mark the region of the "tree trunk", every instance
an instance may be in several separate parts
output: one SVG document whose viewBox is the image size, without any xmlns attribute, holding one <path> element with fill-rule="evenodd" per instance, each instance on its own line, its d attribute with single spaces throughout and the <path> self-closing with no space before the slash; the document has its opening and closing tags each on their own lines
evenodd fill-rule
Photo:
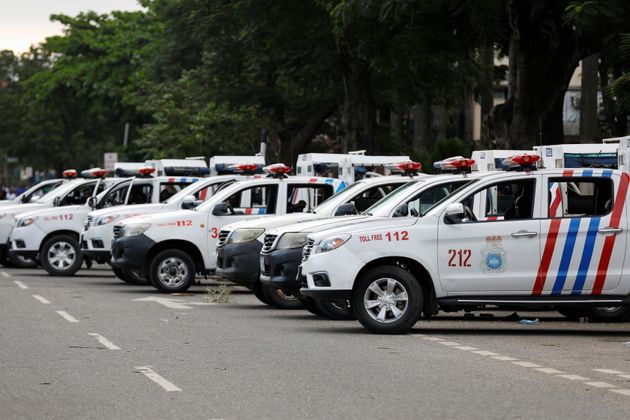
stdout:
<svg viewBox="0 0 630 420">
<path fill-rule="evenodd" d="M 584 142 L 594 142 L 596 137 L 599 135 L 598 124 L 597 102 L 598 84 L 598 68 L 599 58 L 598 54 L 594 54 L 582 60 L 581 94 L 580 105 L 580 139 Z"/>
<path fill-rule="evenodd" d="M 414 125 L 413 132 L 413 138 L 412 142 L 413 148 L 416 153 L 429 150 L 433 144 L 431 133 L 431 115 L 429 101 L 426 95 L 422 95 L 420 99 L 413 107 L 413 121 Z"/>
<path fill-rule="evenodd" d="M 488 117 L 494 105 L 493 84 L 494 86 L 494 49 L 492 45 L 481 46 L 480 53 L 480 59 L 483 71 L 483 78 L 479 85 L 479 101 L 481 108 L 481 132 L 480 139 L 482 143 L 486 143 L 489 138 Z"/>
<path fill-rule="evenodd" d="M 435 103 L 431 106 L 432 124 L 432 133 L 433 131 L 432 140 L 433 142 L 447 137 L 447 124 L 448 124 L 445 104 L 440 102 L 441 103 Z"/>
</svg>

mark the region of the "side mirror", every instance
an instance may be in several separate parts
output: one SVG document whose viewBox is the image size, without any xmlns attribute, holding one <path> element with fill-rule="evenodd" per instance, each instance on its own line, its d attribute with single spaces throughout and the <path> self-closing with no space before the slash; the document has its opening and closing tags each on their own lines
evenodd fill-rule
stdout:
<svg viewBox="0 0 630 420">
<path fill-rule="evenodd" d="M 341 205 L 340 205 L 335 212 L 334 216 L 356 215 L 358 212 L 354 204 L 352 203 L 345 203 Z"/>
<path fill-rule="evenodd" d="M 447 206 L 445 213 L 444 219 L 446 224 L 456 224 L 461 223 L 465 215 L 463 203 L 452 203 Z"/>
<path fill-rule="evenodd" d="M 408 207 L 407 203 L 403 203 L 396 207 L 396 208 L 392 216 L 393 217 L 405 217 L 409 215 Z"/>
<path fill-rule="evenodd" d="M 61 197 L 57 196 L 59 197 L 55 197 L 53 201 L 53 204 L 55 207 L 59 207 L 61 204 Z"/>
<path fill-rule="evenodd" d="M 202 204 L 205 201 L 201 200 L 195 200 L 195 202 L 193 204 L 193 208 L 195 208 Z"/>
<path fill-rule="evenodd" d="M 216 204 L 214 208 L 213 207 L 212 215 L 217 216 L 224 216 L 229 214 L 229 204 L 224 202 L 223 202 Z"/>
<path fill-rule="evenodd" d="M 191 209 L 195 207 L 195 203 L 196 199 L 195 199 L 194 195 L 188 195 L 183 198 L 181 205 L 181 209 Z"/>
<path fill-rule="evenodd" d="M 91 209 L 95 209 L 97 204 L 97 200 L 96 196 L 92 196 L 88 198 L 87 203 L 87 204 Z"/>
</svg>

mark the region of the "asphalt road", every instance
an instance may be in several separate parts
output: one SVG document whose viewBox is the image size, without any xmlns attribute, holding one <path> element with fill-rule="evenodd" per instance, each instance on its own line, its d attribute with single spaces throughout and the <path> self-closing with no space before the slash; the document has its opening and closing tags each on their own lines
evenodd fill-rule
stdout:
<svg viewBox="0 0 630 420">
<path fill-rule="evenodd" d="M 114 418 L 241 419 L 349 418 L 374 419 L 430 418 L 502 419 L 509 418 L 627 418 L 630 407 L 630 342 L 630 324 L 572 323 L 553 312 L 517 315 L 540 321 L 532 326 L 519 324 L 512 312 L 487 312 L 484 316 L 466 317 L 460 313 L 418 322 L 410 334 L 402 336 L 370 336 L 355 321 L 329 321 L 302 311 L 274 310 L 257 301 L 254 296 L 236 287 L 229 293 L 230 303 L 212 304 L 205 286 L 196 286 L 191 294 L 172 296 L 157 294 L 152 287 L 128 286 L 103 269 L 85 270 L 70 278 L 52 278 L 42 270 L 0 269 L 0 419 L 110 419 Z"/>
</svg>

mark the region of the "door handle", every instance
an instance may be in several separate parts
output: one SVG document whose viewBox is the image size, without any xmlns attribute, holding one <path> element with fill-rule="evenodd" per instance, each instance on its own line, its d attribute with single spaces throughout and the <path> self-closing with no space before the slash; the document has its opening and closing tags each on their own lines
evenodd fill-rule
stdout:
<svg viewBox="0 0 630 420">
<path fill-rule="evenodd" d="M 622 232 L 624 230 L 621 228 L 616 228 L 608 226 L 604 228 L 598 229 L 598 233 L 605 234 L 617 234 Z"/>
<path fill-rule="evenodd" d="M 511 236 L 515 238 L 524 237 L 533 237 L 537 236 L 537 232 L 533 232 L 527 231 L 522 230 L 514 233 L 511 233 Z"/>
</svg>

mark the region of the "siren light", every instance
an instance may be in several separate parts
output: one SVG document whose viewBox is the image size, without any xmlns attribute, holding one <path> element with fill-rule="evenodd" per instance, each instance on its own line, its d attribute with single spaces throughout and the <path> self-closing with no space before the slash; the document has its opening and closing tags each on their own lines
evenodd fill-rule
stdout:
<svg viewBox="0 0 630 420">
<path fill-rule="evenodd" d="M 386 167 L 393 172 L 399 172 L 405 175 L 409 175 L 411 176 L 416 175 L 421 168 L 422 167 L 421 163 L 412 161 L 408 161 L 404 162 L 400 162 L 391 164 Z"/>
<path fill-rule="evenodd" d="M 63 177 L 66 178 L 74 178 L 78 176 L 78 172 L 74 169 L 70 169 L 63 171 Z"/>
<path fill-rule="evenodd" d="M 536 168 L 535 164 L 541 159 L 539 155 L 533 154 L 520 154 L 504 159 L 503 164 L 504 170 L 509 171 L 514 171 L 523 170 L 528 171 L 535 170 Z"/>
<path fill-rule="evenodd" d="M 138 173 L 143 176 L 149 176 L 153 174 L 156 171 L 155 168 L 151 167 L 142 167 L 137 170 Z"/>
<path fill-rule="evenodd" d="M 85 170 L 81 172 L 81 176 L 83 177 L 90 178 L 101 178 L 106 176 L 110 172 L 107 170 L 105 170 L 101 168 L 94 168 L 86 170 Z"/>
<path fill-rule="evenodd" d="M 271 176 L 275 176 L 281 178 L 283 178 L 287 176 L 286 174 L 290 173 L 292 169 L 292 168 L 285 165 L 281 163 L 277 163 L 275 164 L 269 165 L 263 168 L 264 172 L 270 175 Z"/>
</svg>

